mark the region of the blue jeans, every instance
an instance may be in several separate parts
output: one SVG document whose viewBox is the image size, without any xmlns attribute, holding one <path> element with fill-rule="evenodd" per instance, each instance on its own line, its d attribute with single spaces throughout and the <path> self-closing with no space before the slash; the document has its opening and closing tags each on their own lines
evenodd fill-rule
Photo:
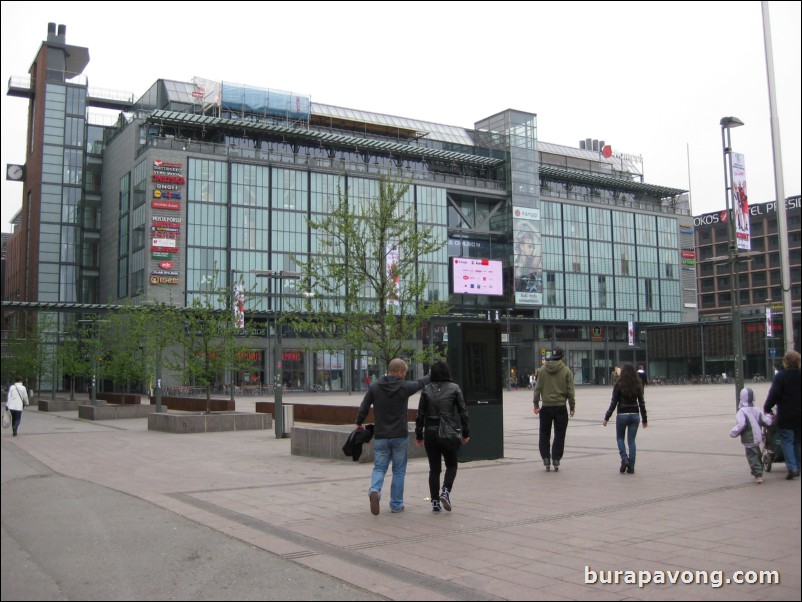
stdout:
<svg viewBox="0 0 802 602">
<path fill-rule="evenodd" d="M 616 435 L 621 461 L 625 462 L 634 467 L 636 456 L 636 449 L 635 440 L 640 421 L 640 416 L 636 413 L 627 413 L 625 414 L 618 414 L 616 420 Z M 625 437 L 626 435 L 627 444 L 625 448 Z M 627 454 L 627 446 L 629 449 L 629 454 Z"/>
<path fill-rule="evenodd" d="M 799 472 L 800 468 L 800 431 L 797 429 L 779 429 L 782 448 L 787 469 L 789 472 L 794 471 Z"/>
<path fill-rule="evenodd" d="M 380 495 L 387 470 L 392 459 L 392 477 L 390 503 L 391 510 L 398 511 L 404 507 L 404 483 L 408 457 L 408 437 L 385 439 L 374 439 L 374 467 L 369 492 L 378 491 Z"/>
</svg>

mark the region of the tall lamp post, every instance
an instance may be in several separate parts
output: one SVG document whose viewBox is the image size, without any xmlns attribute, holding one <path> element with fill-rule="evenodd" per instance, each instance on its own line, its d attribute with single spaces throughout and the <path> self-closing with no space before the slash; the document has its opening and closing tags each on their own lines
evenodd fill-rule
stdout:
<svg viewBox="0 0 802 602">
<path fill-rule="evenodd" d="M 510 313 L 512 310 L 511 308 L 507 308 L 506 312 L 507 324 L 507 390 L 510 391 L 512 390 L 511 373 L 511 350 L 512 350 L 510 334 Z"/>
<path fill-rule="evenodd" d="M 732 150 L 730 136 L 730 130 L 744 125 L 744 122 L 736 117 L 728 116 L 720 119 L 723 153 L 725 180 L 725 208 L 728 221 L 728 257 L 730 266 L 732 330 L 734 353 L 735 391 L 735 405 L 738 409 L 740 392 L 744 385 L 742 332 L 740 302 L 738 286 L 738 249 L 736 233 L 736 220 L 732 186 Z"/>
<path fill-rule="evenodd" d="M 237 304 L 239 299 L 244 293 L 241 282 L 235 282 L 236 274 L 242 273 L 236 269 L 230 269 L 231 279 L 230 285 L 232 297 L 232 301 L 230 310 L 230 314 L 232 322 L 232 333 L 236 326 L 235 319 L 241 319 L 239 313 L 239 309 Z M 233 365 L 229 372 L 230 401 L 235 402 L 234 394 L 237 377 Z"/>
<path fill-rule="evenodd" d="M 771 298 L 766 298 L 765 319 L 765 335 L 766 357 L 766 379 L 771 381 L 773 373 L 772 367 L 775 354 L 773 340 L 773 319 L 771 307 Z"/>
<path fill-rule="evenodd" d="M 276 438 L 283 438 L 284 434 L 283 385 L 282 366 L 283 350 L 282 329 L 279 321 L 281 316 L 283 301 L 283 280 L 300 280 L 301 274 L 297 272 L 281 271 L 261 271 L 253 270 L 252 272 L 258 277 L 277 279 L 279 284 L 278 301 L 278 309 L 275 320 L 276 324 L 276 341 L 274 349 L 274 420 L 275 434 Z"/>
<path fill-rule="evenodd" d="M 649 366 L 649 360 L 648 337 L 648 332 L 645 330 L 640 331 L 640 335 L 642 335 L 642 339 L 644 344 L 645 358 L 645 371 L 648 377 L 650 373 Z"/>
</svg>

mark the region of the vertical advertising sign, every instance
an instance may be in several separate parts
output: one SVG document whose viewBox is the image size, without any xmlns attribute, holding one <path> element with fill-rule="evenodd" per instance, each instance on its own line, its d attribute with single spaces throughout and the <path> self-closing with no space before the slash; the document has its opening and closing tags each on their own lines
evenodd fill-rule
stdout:
<svg viewBox="0 0 802 602">
<path fill-rule="evenodd" d="M 244 284 L 237 284 L 234 289 L 234 319 L 235 327 L 241 330 L 244 329 L 244 318 L 245 314 L 244 301 L 245 303 L 244 294 Z"/>
<path fill-rule="evenodd" d="M 542 305 L 543 289 L 542 250 L 541 240 L 540 209 L 517 206 L 513 206 L 513 235 L 514 239 L 513 272 L 513 281 L 515 300 L 516 305 Z"/>
<path fill-rule="evenodd" d="M 635 347 L 635 334 L 634 336 L 635 329 L 635 325 L 634 321 L 628 321 L 628 347 Z"/>
<path fill-rule="evenodd" d="M 767 307 L 766 310 L 766 322 L 765 326 L 766 338 L 773 338 L 773 327 L 772 312 L 771 308 Z"/>
<path fill-rule="evenodd" d="M 732 172 L 731 176 L 732 188 L 733 216 L 734 214 L 737 245 L 738 249 L 747 250 L 751 250 L 750 216 L 745 175 L 745 166 L 744 155 L 737 153 L 732 153 Z"/>
</svg>

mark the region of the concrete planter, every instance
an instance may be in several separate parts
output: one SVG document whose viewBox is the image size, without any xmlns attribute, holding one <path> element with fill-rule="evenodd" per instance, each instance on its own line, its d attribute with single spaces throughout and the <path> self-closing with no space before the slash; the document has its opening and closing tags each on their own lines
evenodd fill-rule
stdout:
<svg viewBox="0 0 802 602">
<path fill-rule="evenodd" d="M 46 400 L 40 398 L 38 402 L 38 408 L 40 412 L 54 412 L 77 411 L 81 405 L 86 403 L 86 400 L 66 400 L 62 399 L 50 400 Z"/>
<path fill-rule="evenodd" d="M 202 413 L 154 413 L 148 414 L 148 430 L 172 433 L 193 433 L 233 431 L 271 429 L 273 425 L 272 415 L 267 414 L 228 412 L 206 414 Z"/>
<path fill-rule="evenodd" d="M 291 455 L 339 460 L 353 462 L 352 457 L 344 455 L 342 448 L 355 425 L 297 425 L 292 427 L 291 436 Z M 421 458 L 426 457 L 425 449 L 416 445 L 414 431 L 409 431 L 408 436 L 408 446 L 409 458 Z M 364 445 L 358 463 L 372 463 L 374 459 L 374 439 Z"/>
<path fill-rule="evenodd" d="M 156 406 L 137 404 L 126 404 L 122 405 L 114 404 L 104 404 L 102 405 L 80 405 L 78 408 L 78 417 L 82 419 L 91 420 L 108 420 L 138 418 L 143 418 L 156 411 Z"/>
</svg>

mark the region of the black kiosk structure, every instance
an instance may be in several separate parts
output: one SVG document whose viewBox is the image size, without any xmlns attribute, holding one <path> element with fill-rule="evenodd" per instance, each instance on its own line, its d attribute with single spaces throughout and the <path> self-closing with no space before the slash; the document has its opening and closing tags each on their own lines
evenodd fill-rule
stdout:
<svg viewBox="0 0 802 602">
<path fill-rule="evenodd" d="M 461 447 L 459 453 L 459 462 L 502 458 L 504 454 L 503 435 L 503 388 L 501 334 L 501 326 L 497 323 L 482 323 L 458 322 L 448 324 L 448 363 L 454 380 L 462 389 L 469 415 L 470 425 L 470 443 Z"/>
</svg>

